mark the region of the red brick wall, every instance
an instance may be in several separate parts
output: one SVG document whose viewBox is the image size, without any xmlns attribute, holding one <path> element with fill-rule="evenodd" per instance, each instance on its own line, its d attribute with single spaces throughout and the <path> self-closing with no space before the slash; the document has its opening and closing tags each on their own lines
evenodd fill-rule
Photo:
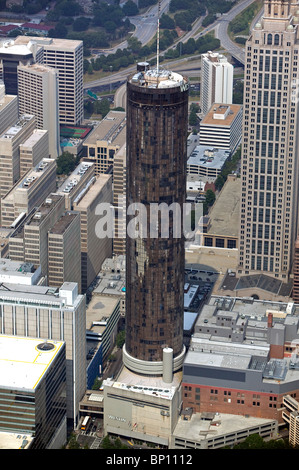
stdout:
<svg viewBox="0 0 299 470">
<path fill-rule="evenodd" d="M 257 392 L 219 388 L 218 389 L 208 386 L 203 386 L 183 383 L 182 392 L 183 404 L 183 408 L 192 407 L 195 412 L 215 412 L 240 415 L 249 415 L 253 417 L 257 417 L 269 419 L 276 419 L 282 423 L 281 412 L 282 396 Z M 299 396 L 299 389 L 296 394 Z"/>
</svg>

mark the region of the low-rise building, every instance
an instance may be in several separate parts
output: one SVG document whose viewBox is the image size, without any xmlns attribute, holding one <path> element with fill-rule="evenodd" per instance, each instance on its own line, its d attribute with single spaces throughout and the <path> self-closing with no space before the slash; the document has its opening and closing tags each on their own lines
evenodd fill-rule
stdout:
<svg viewBox="0 0 299 470">
<path fill-rule="evenodd" d="M 171 383 L 164 382 L 162 377 L 152 377 L 135 374 L 124 367 L 116 378 L 103 381 L 104 395 L 104 429 L 105 433 L 116 434 L 131 439 L 150 442 L 160 446 L 170 447 L 172 436 L 178 419 L 181 402 L 180 384 L 181 378 L 181 372 L 177 372 L 173 375 Z"/>
<path fill-rule="evenodd" d="M 252 434 L 258 434 L 265 439 L 272 439 L 276 437 L 278 433 L 278 425 L 277 421 L 249 416 L 242 416 L 215 412 L 193 413 L 186 409 L 181 415 L 173 434 L 170 448 L 175 449 L 220 449 L 226 447 L 231 447 L 243 441 Z"/>
<path fill-rule="evenodd" d="M 190 408 L 197 413 L 207 412 L 231 414 L 276 420 L 280 426 L 284 423 L 282 415 L 283 408 L 283 397 L 288 394 L 299 393 L 299 370 L 296 349 L 299 339 L 298 333 L 299 319 L 296 305 L 292 303 L 261 301 L 250 298 L 224 297 L 211 296 L 197 320 L 191 342 L 183 367 L 183 379 L 182 384 L 184 409 Z"/>
<path fill-rule="evenodd" d="M 203 145 L 199 145 L 194 148 L 187 161 L 187 175 L 195 175 L 206 178 L 210 182 L 214 182 L 221 171 L 227 159 L 230 155 L 230 151 L 226 149 L 223 149 L 211 146 Z"/>
</svg>

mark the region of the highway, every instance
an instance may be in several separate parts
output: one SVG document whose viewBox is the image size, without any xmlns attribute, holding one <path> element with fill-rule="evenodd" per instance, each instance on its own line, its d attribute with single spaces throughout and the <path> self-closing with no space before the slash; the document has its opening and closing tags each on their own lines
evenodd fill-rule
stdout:
<svg viewBox="0 0 299 470">
<path fill-rule="evenodd" d="M 228 24 L 242 11 L 256 0 L 242 0 L 227 13 L 218 18 L 214 23 L 205 28 L 200 33 L 198 30 L 203 19 L 202 17 L 195 22 L 191 31 L 185 34 L 179 41 L 186 42 L 191 36 L 196 40 L 201 36 L 215 29 L 215 35 L 220 41 L 223 48 L 241 63 L 244 64 L 244 50 L 243 46 L 239 46 L 230 39 L 227 32 Z M 135 17 L 129 20 L 137 26 L 134 34 L 144 45 L 150 36 L 153 37 L 157 29 L 157 20 L 158 6 L 156 5 L 149 9 L 146 15 Z M 111 74 L 104 78 L 88 82 L 84 85 L 84 89 L 89 89 L 112 83 L 124 82 L 130 74 L 136 70 L 136 66 L 134 65 L 123 70 Z M 161 7 L 161 13 L 168 10 L 169 0 L 162 0 Z M 113 49 L 104 52 L 111 53 L 118 48 L 125 47 L 126 41 Z M 174 69 L 178 61 L 167 63 Z M 188 59 L 183 59 L 187 66 Z M 180 69 L 184 73 L 184 67 Z"/>
</svg>

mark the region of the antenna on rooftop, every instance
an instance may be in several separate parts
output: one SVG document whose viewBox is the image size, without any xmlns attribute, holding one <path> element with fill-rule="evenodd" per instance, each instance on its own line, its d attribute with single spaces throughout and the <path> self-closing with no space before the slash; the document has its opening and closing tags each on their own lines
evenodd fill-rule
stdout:
<svg viewBox="0 0 299 470">
<path fill-rule="evenodd" d="M 157 75 L 159 72 L 159 41 L 160 21 L 160 9 L 161 5 L 160 0 L 158 2 L 158 13 L 157 30 Z"/>
</svg>

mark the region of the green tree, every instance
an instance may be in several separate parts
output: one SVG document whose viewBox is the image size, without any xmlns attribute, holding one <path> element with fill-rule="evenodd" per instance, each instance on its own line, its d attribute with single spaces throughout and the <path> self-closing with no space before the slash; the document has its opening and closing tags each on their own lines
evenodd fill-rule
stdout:
<svg viewBox="0 0 299 470">
<path fill-rule="evenodd" d="M 175 23 L 173 19 L 168 15 L 164 13 L 163 13 L 160 20 L 160 25 L 161 29 L 166 29 L 171 30 L 175 28 Z"/>
<path fill-rule="evenodd" d="M 134 16 L 138 14 L 139 12 L 139 10 L 135 2 L 132 1 L 134 0 L 129 0 L 124 4 L 123 9 L 123 11 L 126 16 Z"/>
<path fill-rule="evenodd" d="M 136 37 L 132 36 L 127 40 L 128 45 L 128 49 L 134 53 L 138 53 L 140 50 L 142 46 L 141 40 L 140 42 Z"/>
<path fill-rule="evenodd" d="M 196 126 L 198 123 L 198 118 L 196 113 L 197 112 L 193 110 L 190 112 L 189 119 L 189 125 L 192 126 Z"/>
<path fill-rule="evenodd" d="M 125 330 L 121 331 L 120 331 L 117 336 L 116 340 L 116 344 L 118 348 L 122 348 L 125 342 Z"/>
<path fill-rule="evenodd" d="M 95 103 L 95 111 L 97 114 L 101 114 L 103 118 L 104 117 L 107 115 L 110 110 L 110 101 L 107 99 L 105 98 L 96 102 Z"/>
<path fill-rule="evenodd" d="M 216 197 L 214 191 L 210 189 L 209 188 L 206 192 L 206 204 L 207 202 L 208 206 L 212 206 L 215 201 Z"/>
<path fill-rule="evenodd" d="M 67 447 L 69 449 L 79 449 L 80 447 L 79 443 L 78 443 L 74 434 L 72 434 L 69 440 Z"/>
<path fill-rule="evenodd" d="M 88 29 L 90 21 L 89 18 L 83 17 L 79 17 L 74 20 L 73 26 L 73 30 L 76 31 L 85 31 Z"/>
<path fill-rule="evenodd" d="M 100 388 L 102 384 L 102 380 L 97 377 L 94 382 L 93 387 L 92 385 L 92 390 L 99 390 L 99 388 Z"/>
<path fill-rule="evenodd" d="M 68 175 L 75 169 L 76 165 L 76 157 L 72 154 L 71 153 L 66 151 L 61 154 L 56 160 L 57 169 L 56 171 L 58 175 Z"/>
</svg>

